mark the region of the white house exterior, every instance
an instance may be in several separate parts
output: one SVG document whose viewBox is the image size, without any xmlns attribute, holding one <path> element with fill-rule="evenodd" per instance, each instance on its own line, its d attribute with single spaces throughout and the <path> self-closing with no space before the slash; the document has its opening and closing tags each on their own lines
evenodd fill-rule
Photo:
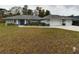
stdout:
<svg viewBox="0 0 79 59">
<path fill-rule="evenodd" d="M 42 21 L 40 20 L 44 20 L 40 17 L 31 15 L 19 15 L 15 16 L 9 17 L 4 18 L 5 22 L 6 25 L 10 24 L 21 25 L 31 25 L 33 23 L 38 23 L 38 24 Z"/>
<path fill-rule="evenodd" d="M 63 21 L 63 19 L 50 19 L 50 26 L 72 26 L 72 20 L 68 20 L 70 19 L 66 20 Z"/>
<path fill-rule="evenodd" d="M 72 22 L 74 22 L 72 20 L 74 19 L 66 16 L 63 16 L 53 15 L 49 15 L 45 17 L 44 18 L 49 20 L 49 24 L 51 27 L 54 26 L 72 26 Z"/>
<path fill-rule="evenodd" d="M 43 18 L 37 16 L 31 15 L 19 15 L 15 16 L 4 18 L 5 20 L 5 24 L 10 24 L 23 25 L 27 25 L 25 26 L 33 24 L 36 25 L 38 24 L 42 26 L 42 25 L 47 26 L 51 26 L 49 27 L 56 26 L 72 26 L 73 18 L 65 16 L 51 15 L 49 15 Z"/>
</svg>

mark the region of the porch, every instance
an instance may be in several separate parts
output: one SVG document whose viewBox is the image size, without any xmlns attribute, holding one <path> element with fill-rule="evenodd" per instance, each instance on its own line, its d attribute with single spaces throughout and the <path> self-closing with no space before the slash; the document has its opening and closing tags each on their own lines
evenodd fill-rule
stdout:
<svg viewBox="0 0 79 59">
<path fill-rule="evenodd" d="M 49 26 L 49 24 L 47 24 L 44 22 L 41 21 L 43 20 L 35 20 L 33 19 L 29 20 L 19 19 L 21 20 L 16 20 L 16 23 L 14 24 L 21 25 L 26 26 L 24 25 L 33 26 Z"/>
</svg>

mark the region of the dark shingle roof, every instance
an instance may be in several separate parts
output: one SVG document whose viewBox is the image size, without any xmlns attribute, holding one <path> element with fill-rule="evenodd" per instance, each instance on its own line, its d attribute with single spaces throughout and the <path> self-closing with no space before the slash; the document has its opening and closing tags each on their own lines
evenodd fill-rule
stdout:
<svg viewBox="0 0 79 59">
<path fill-rule="evenodd" d="M 37 20 L 41 20 L 42 18 L 38 16 L 28 15 L 16 15 L 18 16 L 7 17 L 3 19 L 31 19 L 34 20 L 32 19 Z"/>
<path fill-rule="evenodd" d="M 14 16 L 3 18 L 4 19 L 25 19 L 38 20 L 44 20 L 49 19 L 47 20 L 52 19 L 70 19 L 75 20 L 75 18 L 67 16 L 63 16 L 55 15 L 49 15 L 42 18 L 38 16 L 28 15 L 16 15 L 18 16 Z"/>
<path fill-rule="evenodd" d="M 74 19 L 74 18 L 66 16 L 62 16 L 56 15 L 49 15 L 43 18 L 46 19 Z"/>
</svg>

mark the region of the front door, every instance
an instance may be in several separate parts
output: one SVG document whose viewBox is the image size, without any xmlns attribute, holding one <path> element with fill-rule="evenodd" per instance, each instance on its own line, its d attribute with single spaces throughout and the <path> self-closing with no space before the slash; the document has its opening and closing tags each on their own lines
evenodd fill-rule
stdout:
<svg viewBox="0 0 79 59">
<path fill-rule="evenodd" d="M 24 20 L 20 20 L 20 25 L 24 25 Z"/>
</svg>

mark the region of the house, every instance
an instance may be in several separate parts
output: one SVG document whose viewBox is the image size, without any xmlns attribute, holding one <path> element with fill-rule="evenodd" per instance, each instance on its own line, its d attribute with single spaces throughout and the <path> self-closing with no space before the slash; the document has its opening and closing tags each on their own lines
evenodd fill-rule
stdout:
<svg viewBox="0 0 79 59">
<path fill-rule="evenodd" d="M 46 22 L 47 19 L 47 22 L 49 22 L 49 25 L 52 26 L 71 26 L 73 22 L 74 18 L 66 16 L 53 15 L 49 15 L 43 18 L 46 19 L 46 20 L 43 20 Z"/>
<path fill-rule="evenodd" d="M 42 25 L 47 26 L 51 26 L 49 27 L 56 26 L 72 26 L 72 25 L 74 18 L 66 16 L 53 15 L 49 15 L 42 18 L 38 16 L 32 15 L 19 15 L 15 16 L 9 17 L 4 18 L 5 22 L 5 24 L 10 24 L 23 25 L 27 25 L 25 26 L 30 25 L 39 25 L 44 26 Z"/>
<path fill-rule="evenodd" d="M 40 22 L 44 19 L 42 18 L 37 16 L 31 15 L 18 15 L 16 16 L 8 17 L 4 18 L 5 22 L 6 25 L 10 24 L 23 25 L 40 25 Z"/>
</svg>

